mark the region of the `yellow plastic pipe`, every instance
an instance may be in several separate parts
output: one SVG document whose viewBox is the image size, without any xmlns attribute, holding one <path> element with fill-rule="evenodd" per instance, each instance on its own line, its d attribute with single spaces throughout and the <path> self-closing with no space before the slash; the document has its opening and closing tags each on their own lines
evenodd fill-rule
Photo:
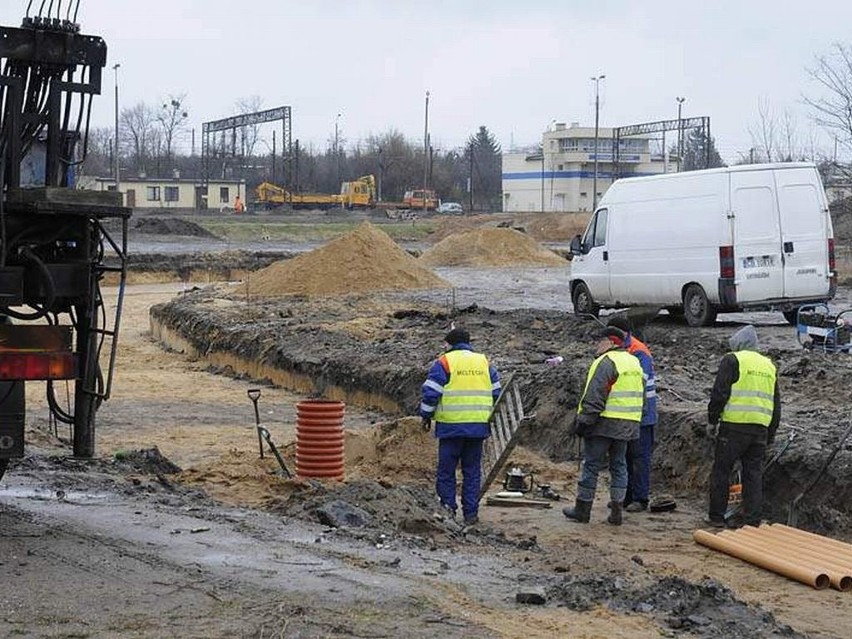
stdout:
<svg viewBox="0 0 852 639">
<path fill-rule="evenodd" d="M 810 539 L 775 529 L 769 526 L 764 526 L 757 528 L 747 526 L 740 530 L 758 531 L 761 535 L 766 535 L 781 542 L 797 546 L 809 552 L 817 553 L 836 564 L 846 566 L 852 569 L 852 553 L 847 553 L 840 549 L 828 544 L 816 543 Z"/>
<path fill-rule="evenodd" d="M 805 548 L 798 544 L 788 542 L 760 532 L 755 527 L 748 530 L 744 528 L 734 531 L 724 531 L 720 534 L 756 549 L 770 552 L 776 556 L 808 568 L 823 571 L 829 576 L 831 586 L 835 589 L 842 592 L 852 590 L 852 571 L 850 567 L 834 562 L 819 551 Z"/>
<path fill-rule="evenodd" d="M 707 547 L 730 555 L 781 575 L 808 585 L 819 590 L 829 587 L 831 578 L 824 572 L 807 568 L 787 560 L 776 557 L 766 551 L 758 550 L 737 542 L 732 539 L 727 539 L 703 530 L 695 530 L 692 537 L 698 543 Z"/>
<path fill-rule="evenodd" d="M 791 527 L 781 524 L 773 524 L 762 527 L 767 527 L 772 530 L 810 540 L 813 543 L 828 546 L 841 553 L 852 556 L 852 545 L 838 540 L 808 532 L 803 530 Z"/>
</svg>

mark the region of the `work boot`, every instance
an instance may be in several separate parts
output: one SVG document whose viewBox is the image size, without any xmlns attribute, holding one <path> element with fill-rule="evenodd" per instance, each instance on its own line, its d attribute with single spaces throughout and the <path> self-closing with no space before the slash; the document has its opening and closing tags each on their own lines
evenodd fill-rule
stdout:
<svg viewBox="0 0 852 639">
<path fill-rule="evenodd" d="M 623 512 L 622 503 L 620 502 L 610 501 L 610 513 L 607 519 L 607 522 L 613 525 L 619 526 L 622 525 L 623 519 Z"/>
<path fill-rule="evenodd" d="M 715 528 L 725 528 L 727 524 L 724 517 L 713 516 L 712 515 L 705 517 L 704 522 L 705 525 Z"/>
<path fill-rule="evenodd" d="M 634 501 L 628 504 L 624 507 L 624 511 L 632 513 L 646 511 L 648 507 L 648 501 L 642 500 L 637 500 L 639 501 Z"/>
<path fill-rule="evenodd" d="M 593 501 L 585 501 L 577 499 L 573 508 L 567 507 L 563 508 L 563 513 L 565 517 L 578 523 L 589 523 L 590 519 L 592 505 Z"/>
</svg>

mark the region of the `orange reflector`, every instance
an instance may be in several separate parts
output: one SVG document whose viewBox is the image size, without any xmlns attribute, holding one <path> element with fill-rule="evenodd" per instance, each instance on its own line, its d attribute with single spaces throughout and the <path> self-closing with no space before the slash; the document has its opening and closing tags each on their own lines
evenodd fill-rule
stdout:
<svg viewBox="0 0 852 639">
<path fill-rule="evenodd" d="M 75 356 L 71 353 L 52 352 L 54 353 L 0 353 L 0 380 L 37 380 L 72 379 L 76 377 Z"/>
</svg>

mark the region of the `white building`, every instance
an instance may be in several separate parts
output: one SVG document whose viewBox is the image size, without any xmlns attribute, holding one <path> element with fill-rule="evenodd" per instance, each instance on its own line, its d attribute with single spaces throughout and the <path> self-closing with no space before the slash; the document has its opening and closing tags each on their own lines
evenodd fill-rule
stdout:
<svg viewBox="0 0 852 639">
<path fill-rule="evenodd" d="M 564 123 L 557 123 L 544 133 L 542 139 L 543 153 L 507 153 L 502 156 L 503 211 L 552 211 L 569 212 L 590 211 L 593 206 L 593 187 L 595 180 L 595 127 L 581 127 L 576 122 L 569 127 Z M 666 171 L 662 152 L 651 153 L 651 139 L 644 137 L 631 137 L 620 140 L 619 163 L 620 177 L 658 174 Z M 598 127 L 597 201 L 611 184 L 613 171 L 612 128 Z"/>
<path fill-rule="evenodd" d="M 223 179 L 210 179 L 205 186 L 203 180 L 176 178 L 122 178 L 119 184 L 119 190 L 123 193 L 124 205 L 131 208 L 146 209 L 205 209 L 220 210 L 233 209 L 237 197 L 246 203 L 245 180 Z M 101 191 L 115 191 L 115 183 L 113 178 L 99 178 L 81 178 L 78 183 L 79 188 Z"/>
</svg>

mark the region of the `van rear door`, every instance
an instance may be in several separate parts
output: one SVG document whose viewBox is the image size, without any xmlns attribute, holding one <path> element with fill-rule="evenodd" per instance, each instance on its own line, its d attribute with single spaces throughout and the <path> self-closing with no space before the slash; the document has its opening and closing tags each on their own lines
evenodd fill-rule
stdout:
<svg viewBox="0 0 852 639">
<path fill-rule="evenodd" d="M 783 274 L 779 217 L 776 206 L 774 176 L 771 170 L 756 170 L 752 171 L 730 171 L 731 199 L 734 245 L 736 300 L 740 303 L 783 297 Z"/>
<path fill-rule="evenodd" d="M 826 200 L 816 168 L 807 167 L 778 169 L 774 171 L 777 188 L 780 218 L 783 259 L 784 295 L 790 298 L 804 298 L 828 295 L 830 282 L 828 251 L 828 239 L 830 235 L 830 223 Z"/>
</svg>

